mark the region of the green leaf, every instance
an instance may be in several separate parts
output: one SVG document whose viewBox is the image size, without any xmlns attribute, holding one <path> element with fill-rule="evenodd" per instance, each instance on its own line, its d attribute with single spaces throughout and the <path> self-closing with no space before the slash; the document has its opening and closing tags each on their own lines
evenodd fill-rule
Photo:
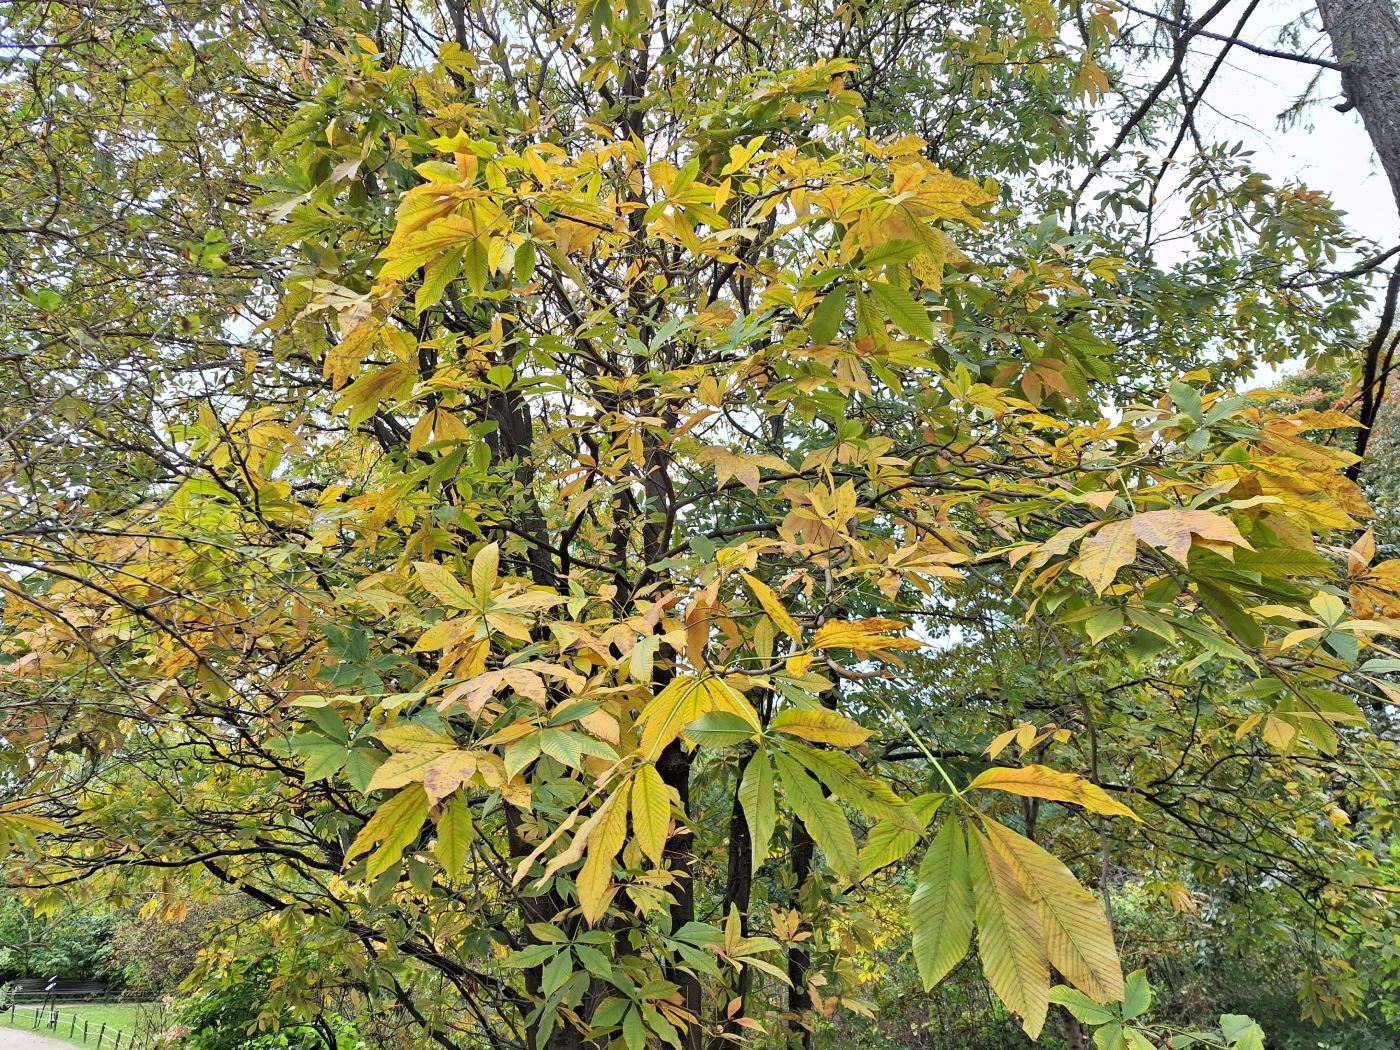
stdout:
<svg viewBox="0 0 1400 1050">
<path fill-rule="evenodd" d="M 450 248 L 426 267 L 422 282 L 415 296 L 415 311 L 420 314 L 440 301 L 445 287 L 458 274 L 464 250 L 459 246 Z"/>
<path fill-rule="evenodd" d="M 460 875 L 465 865 L 474 832 L 470 809 L 466 800 L 455 794 L 444 803 L 437 824 L 437 836 L 434 848 L 434 854 L 447 875 L 454 878 Z"/>
<path fill-rule="evenodd" d="M 742 716 L 726 711 L 711 711 L 687 724 L 681 733 L 685 738 L 701 746 L 718 749 L 751 740 L 757 735 L 754 729 Z"/>
<path fill-rule="evenodd" d="M 1259 1025 L 1246 1015 L 1226 1014 L 1220 1017 L 1220 1025 L 1222 1033 L 1231 1044 L 1233 1050 L 1264 1050 L 1264 1034 Z"/>
<path fill-rule="evenodd" d="M 921 826 L 912 810 L 893 791 L 885 781 L 871 775 L 846 753 L 833 750 L 817 750 L 792 741 L 785 741 L 782 746 L 784 750 L 809 770 L 838 798 L 875 820 L 889 819 L 911 830 L 919 830 Z"/>
<path fill-rule="evenodd" d="M 526 240 L 516 248 L 514 259 L 514 276 L 517 284 L 527 284 L 532 279 L 536 267 L 537 255 L 534 244 L 531 240 Z"/>
<path fill-rule="evenodd" d="M 749 830 L 751 842 L 752 870 L 756 872 L 767 857 L 770 843 L 776 826 L 776 803 L 773 770 L 766 749 L 760 748 L 751 757 L 746 765 L 738 792 L 738 796 Z"/>
<path fill-rule="evenodd" d="M 612 761 L 617 759 L 616 752 L 604 742 L 575 731 L 547 727 L 539 735 L 539 752 L 571 768 L 584 770 L 584 758 L 590 756 Z"/>
<path fill-rule="evenodd" d="M 847 285 L 839 284 L 826 294 L 813 312 L 808 325 L 809 337 L 814 344 L 830 344 L 835 340 L 845 313 L 849 290 Z"/>
<path fill-rule="evenodd" d="M 1252 647 L 1262 646 L 1266 640 L 1266 634 L 1258 621 L 1241 607 L 1225 589 L 1205 580 L 1198 580 L 1196 595 L 1215 620 L 1226 628 L 1241 642 Z"/>
<path fill-rule="evenodd" d="M 660 864 L 663 855 L 671 817 L 670 790 L 653 764 L 645 763 L 638 768 L 634 782 L 631 799 L 634 836 L 643 853 L 655 863 Z"/>
<path fill-rule="evenodd" d="M 345 745 L 313 733 L 302 733 L 291 738 L 291 745 L 294 752 L 305 759 L 303 777 L 304 783 L 311 783 L 328 777 L 343 768 L 349 756 L 349 752 Z"/>
<path fill-rule="evenodd" d="M 919 833 L 887 819 L 876 823 L 867 834 L 859 855 L 859 876 L 862 881 L 876 871 L 900 860 L 912 849 L 919 839 Z"/>
<path fill-rule="evenodd" d="M 1079 990 L 1066 985 L 1057 985 L 1049 992 L 1049 1000 L 1064 1007 L 1079 1021 L 1086 1024 L 1099 1025 L 1108 1023 L 1114 1019 L 1113 1013 L 1105 1006 L 1096 1002 Z"/>
<path fill-rule="evenodd" d="M 974 906 L 965 835 L 958 821 L 950 816 L 933 840 L 920 866 L 910 908 L 914 958 L 925 990 L 930 990 L 966 956 L 970 946 L 974 920 Z"/>
<path fill-rule="evenodd" d="M 1143 1014 L 1151 1007 L 1153 999 L 1153 991 L 1147 979 L 1145 970 L 1140 969 L 1130 974 L 1126 979 L 1123 1000 L 1123 1016 L 1127 1019 L 1133 1019 Z"/>
<path fill-rule="evenodd" d="M 791 756 L 775 750 L 773 757 L 786 798 L 816 844 L 823 852 L 831 869 L 854 882 L 858 872 L 856 847 L 850 825 L 840 805 L 823 796 L 819 786 Z"/>
<path fill-rule="evenodd" d="M 623 1038 L 628 1050 L 645 1050 L 646 1044 L 646 1028 L 638 1009 L 634 1006 L 625 1016 L 623 1022 Z"/>
<path fill-rule="evenodd" d="M 1096 1030 L 1094 1034 L 1094 1039 L 1097 1050 L 1128 1050 L 1123 1034 L 1123 1026 L 1116 1021 Z"/>
<path fill-rule="evenodd" d="M 879 282 L 869 282 L 868 287 L 887 317 L 901 330 L 912 337 L 931 342 L 935 336 L 934 329 L 926 308 L 912 296 L 910 292 L 902 286 Z"/>
</svg>

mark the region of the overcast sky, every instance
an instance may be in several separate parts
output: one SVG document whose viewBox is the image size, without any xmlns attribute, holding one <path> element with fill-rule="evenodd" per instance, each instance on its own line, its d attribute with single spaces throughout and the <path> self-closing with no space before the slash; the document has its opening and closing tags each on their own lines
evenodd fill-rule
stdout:
<svg viewBox="0 0 1400 1050">
<path fill-rule="evenodd" d="M 1291 177 L 1330 194 L 1337 205 L 1349 213 L 1351 225 L 1387 248 L 1400 241 L 1400 216 L 1357 113 L 1338 114 L 1332 106 L 1341 98 L 1338 74 L 1323 69 L 1319 95 L 1325 101 L 1308 109 L 1305 125 L 1281 131 L 1276 117 L 1304 93 L 1318 68 L 1255 55 L 1236 48 L 1206 97 L 1214 108 L 1201 113 L 1201 123 L 1218 137 L 1242 141 L 1258 153 L 1259 167 L 1281 179 Z M 1277 31 L 1314 6 L 1294 0 L 1265 0 L 1246 38 L 1262 46 L 1280 48 Z M 1332 57 L 1326 36 L 1317 30 L 1304 34 L 1305 50 L 1314 57 Z M 1228 30 L 1245 6 L 1238 0 L 1213 21 L 1211 29 Z M 1202 70 L 1218 51 L 1220 45 L 1206 40 L 1194 65 Z"/>
</svg>

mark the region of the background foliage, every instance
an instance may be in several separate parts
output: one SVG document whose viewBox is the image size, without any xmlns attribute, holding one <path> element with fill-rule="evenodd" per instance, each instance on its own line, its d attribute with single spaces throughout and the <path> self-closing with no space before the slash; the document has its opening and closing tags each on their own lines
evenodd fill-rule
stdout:
<svg viewBox="0 0 1400 1050">
<path fill-rule="evenodd" d="M 1386 424 L 1357 457 L 1357 399 L 1376 401 L 1370 284 L 1385 260 L 1322 194 L 1268 178 L 1240 148 L 1203 138 L 1180 57 L 1156 85 L 1139 77 L 1163 46 L 1178 57 L 1193 37 L 1173 14 L 1066 4 L 523 2 L 430 5 L 255 2 L 213 5 L 14 5 L 4 34 L 0 285 L 4 693 L 0 703 L 0 835 L 19 928 L 95 899 L 125 909 L 114 943 L 130 980 L 187 995 L 180 1021 L 193 1045 L 714 1046 L 733 1041 L 996 1045 L 1025 1033 L 1070 1046 L 1259 1045 L 1249 1013 L 1290 1034 L 1297 1013 L 1356 1048 L 1395 1017 L 1393 634 L 1400 586 Z M 106 937 L 54 933 L 74 970 L 113 965 Z M 1262 363 L 1314 369 L 1281 393 L 1240 393 Z M 187 928 L 206 950 L 188 978 L 158 957 Z"/>
</svg>

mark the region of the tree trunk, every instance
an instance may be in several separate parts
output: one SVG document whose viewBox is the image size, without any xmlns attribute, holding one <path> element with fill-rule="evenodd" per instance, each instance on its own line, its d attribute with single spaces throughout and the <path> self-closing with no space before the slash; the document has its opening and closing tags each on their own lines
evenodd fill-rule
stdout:
<svg viewBox="0 0 1400 1050">
<path fill-rule="evenodd" d="M 1348 104 L 1357 110 L 1389 181 L 1398 210 L 1400 206 L 1400 20 L 1393 0 L 1318 0 L 1317 6 L 1337 60 L 1344 67 L 1341 76 L 1343 90 Z"/>
<path fill-rule="evenodd" d="M 1341 80 L 1347 106 L 1357 109 L 1391 187 L 1396 206 L 1400 212 L 1400 21 L 1394 0 L 1317 0 L 1318 9 L 1337 61 L 1342 65 Z M 1363 425 L 1356 435 L 1356 455 L 1364 456 L 1393 365 L 1395 343 L 1391 338 L 1400 279 L 1400 267 L 1396 267 L 1387 288 L 1380 324 L 1364 352 L 1359 420 Z M 1347 468 L 1347 475 L 1355 481 L 1361 471 L 1359 462 Z"/>
<path fill-rule="evenodd" d="M 790 945 L 788 951 L 787 970 L 790 983 L 788 994 L 789 1029 L 804 1050 L 810 1047 L 811 1033 L 806 1023 L 805 1013 L 812 1005 L 807 986 L 810 954 L 805 941 Z M 794 816 L 791 837 L 791 862 L 795 885 L 794 893 L 799 899 L 813 866 L 814 854 L 814 841 L 803 822 Z"/>
</svg>

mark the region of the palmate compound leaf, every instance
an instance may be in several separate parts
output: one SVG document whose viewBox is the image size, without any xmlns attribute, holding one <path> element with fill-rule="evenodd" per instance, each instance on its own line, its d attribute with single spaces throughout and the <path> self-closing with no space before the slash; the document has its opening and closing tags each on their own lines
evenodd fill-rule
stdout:
<svg viewBox="0 0 1400 1050">
<path fill-rule="evenodd" d="M 1125 988 L 1121 965 L 1109 924 L 1099 901 L 1085 889 L 1063 863 L 1037 844 L 985 816 L 981 819 L 988 838 L 1013 872 L 1028 897 L 1033 901 L 1043 936 L 1044 951 L 1051 964 L 1073 984 L 1097 1002 L 1112 1002 L 1124 998 Z"/>
<path fill-rule="evenodd" d="M 854 882 L 857 875 L 857 851 L 849 822 L 841 806 L 823 795 L 820 787 L 791 756 L 775 750 L 772 755 L 785 795 L 797 818 L 801 820 L 818 847 L 822 850 L 831 869 Z"/>
<path fill-rule="evenodd" d="M 974 904 L 966 841 L 962 825 L 950 816 L 935 837 L 919 868 L 916 885 L 910 904 L 910 917 L 914 958 L 925 989 L 930 991 L 969 951 L 974 922 Z"/>
<path fill-rule="evenodd" d="M 989 839 L 975 828 L 968 828 L 968 859 L 974 899 L 979 955 L 987 982 L 1005 1005 L 1021 1017 L 1024 1030 L 1033 1040 L 1039 1035 L 1048 1011 L 1049 969 L 1043 943 L 1043 935 L 1035 904 L 1019 881 L 1015 871 Z"/>
<path fill-rule="evenodd" d="M 742 717 L 756 732 L 761 732 L 762 726 L 757 714 L 741 693 L 722 679 L 712 676 L 681 675 L 672 680 L 646 705 L 636 722 L 641 731 L 640 752 L 643 757 L 654 761 L 668 745 L 680 735 L 685 727 L 711 711 L 725 711 Z"/>
</svg>

